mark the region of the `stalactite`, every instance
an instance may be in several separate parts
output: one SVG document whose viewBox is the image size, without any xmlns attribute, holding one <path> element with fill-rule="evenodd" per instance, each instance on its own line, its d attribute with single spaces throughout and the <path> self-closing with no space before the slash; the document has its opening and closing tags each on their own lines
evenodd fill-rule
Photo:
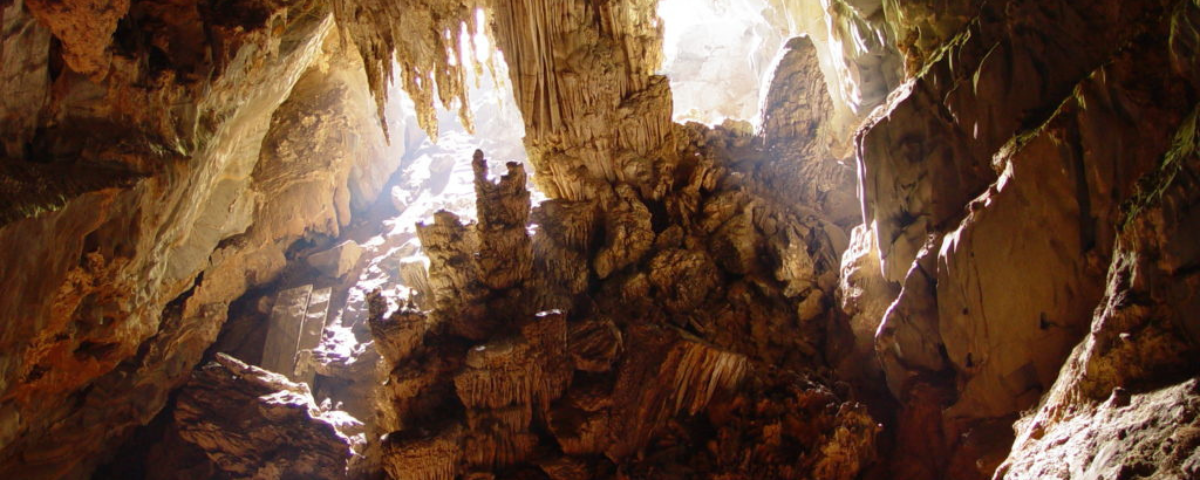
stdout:
<svg viewBox="0 0 1200 480">
<path fill-rule="evenodd" d="M 748 366 L 746 357 L 734 353 L 717 350 L 695 343 L 687 343 L 684 348 L 674 350 L 665 363 L 672 366 L 675 372 L 672 382 L 674 386 L 672 394 L 674 413 L 687 412 L 694 415 L 703 410 L 716 392 L 732 392 L 742 379 Z"/>
<path fill-rule="evenodd" d="M 462 452 L 459 446 L 464 432 L 460 425 L 449 425 L 434 433 L 430 433 L 414 438 L 388 438 L 384 445 L 384 467 L 391 478 L 407 480 L 454 480 L 457 476 Z"/>
<path fill-rule="evenodd" d="M 777 14 L 814 13 L 782 54 L 763 104 L 762 133 L 747 122 L 674 125 L 668 79 L 657 75 L 663 22 L 653 0 L 0 0 L 0 471 L 18 477 L 78 477 L 166 404 L 179 441 L 217 461 L 206 471 L 181 476 L 342 474 L 347 449 L 300 386 L 216 355 L 217 362 L 190 373 L 240 306 L 261 313 L 272 310 L 263 298 L 238 297 L 271 285 L 290 288 L 300 268 L 324 271 L 322 282 L 354 281 L 345 276 L 352 263 L 374 275 L 399 277 L 416 298 L 365 297 L 369 318 L 360 323 L 367 282 L 360 278 L 337 331 L 338 340 L 370 331 L 375 348 L 353 347 L 361 358 L 323 349 L 300 349 L 318 390 L 357 380 L 376 390 L 370 458 L 394 478 L 898 478 L 1197 476 L 1199 3 L 1196 0 L 764 0 Z M 416 101 L 420 125 L 434 133 L 438 106 L 456 108 L 469 129 L 468 68 L 481 73 L 472 36 L 488 33 L 503 54 L 528 136 L 529 167 L 509 163 L 506 176 L 488 179 L 488 163 L 478 152 L 473 164 L 478 223 L 439 211 L 417 234 L 419 240 L 355 263 L 354 248 L 332 251 L 323 265 L 307 241 L 357 233 L 346 197 L 381 187 L 386 167 L 363 167 L 377 151 L 351 149 L 383 141 L 355 112 L 377 113 L 379 121 L 393 80 Z M 338 294 L 276 303 L 323 320 Z M 528 179 L 539 183 L 551 200 L 532 213 Z M 902 52 L 910 78 L 885 97 Z M 882 100 L 848 148 L 849 129 Z M 374 246 L 411 241 L 392 232 Z"/>
<path fill-rule="evenodd" d="M 374 95 L 381 124 L 385 130 L 384 113 L 390 83 L 396 77 L 417 107 L 419 124 L 433 138 L 437 138 L 436 104 L 450 110 L 457 100 L 459 119 L 469 131 L 473 129 L 469 106 L 467 74 L 469 67 L 481 72 L 481 67 L 474 50 L 473 36 L 480 33 L 487 35 L 488 24 L 478 25 L 475 20 L 477 11 L 488 7 L 486 0 L 334 0 L 333 12 L 343 33 L 353 40 L 364 60 L 369 86 Z M 488 69 L 494 68 L 488 55 Z"/>
<path fill-rule="evenodd" d="M 649 167 L 627 168 L 618 161 L 633 151 L 644 162 L 654 163 L 660 146 L 670 142 L 670 100 L 665 79 L 651 75 L 661 62 L 661 23 L 656 21 L 655 1 L 627 0 L 612 2 L 530 0 L 495 4 L 493 11 L 497 44 L 505 52 L 517 102 L 524 114 L 527 135 L 526 144 L 539 186 L 553 198 L 576 200 L 590 198 L 592 192 L 579 185 L 575 172 L 607 182 L 629 182 L 649 191 L 654 179 Z"/>
</svg>

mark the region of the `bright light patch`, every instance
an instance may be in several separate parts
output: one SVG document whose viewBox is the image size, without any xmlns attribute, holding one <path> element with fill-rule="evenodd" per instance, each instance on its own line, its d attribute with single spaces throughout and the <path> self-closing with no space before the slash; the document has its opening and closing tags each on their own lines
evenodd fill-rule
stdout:
<svg viewBox="0 0 1200 480">
<path fill-rule="evenodd" d="M 400 273 L 401 265 L 424 259 L 424 253 L 416 232 L 417 223 L 432 223 L 435 213 L 441 210 L 454 212 L 464 224 L 477 220 L 472 159 L 476 149 L 483 149 L 489 161 L 490 179 L 506 173 L 505 162 L 525 162 L 524 123 L 516 106 L 502 55 L 491 55 L 492 44 L 484 34 L 484 17 L 481 9 L 475 17 L 475 35 L 469 23 L 460 24 L 459 52 L 446 52 L 453 64 L 472 67 L 472 57 L 485 63 L 490 59 L 492 64 L 481 72 L 484 77 L 474 68 L 464 69 L 469 90 L 470 108 L 475 127 L 474 134 L 468 133 L 460 122 L 455 108 L 447 110 L 437 103 L 438 139 L 431 139 L 419 128 L 414 104 L 398 82 L 391 83 L 385 112 L 395 155 L 401 157 L 400 170 L 383 193 L 398 213 L 384 220 L 377 235 L 359 239 L 367 267 L 360 272 L 348 295 L 353 321 L 364 321 L 366 313 L 366 295 L 379 288 L 395 307 L 407 298 L 415 285 L 408 285 Z M 350 323 L 330 326 L 336 333 L 326 348 L 342 357 L 355 356 L 363 347 L 352 333 Z M 534 203 L 545 198 L 529 184 Z M 531 178 L 533 169 L 527 165 L 526 172 Z"/>
<path fill-rule="evenodd" d="M 489 40 L 485 34 L 486 26 L 486 12 L 481 8 L 477 8 L 475 12 L 474 24 L 474 31 L 477 33 L 471 37 L 471 40 L 476 61 L 482 63 L 486 63 L 490 57 L 492 47 Z"/>
<path fill-rule="evenodd" d="M 676 121 L 696 121 L 708 124 L 717 124 L 728 118 L 757 122 L 760 95 L 773 65 L 773 60 L 784 39 L 767 21 L 764 15 L 768 8 L 765 0 L 660 0 L 658 13 L 664 23 L 664 58 L 663 73 L 669 77 L 674 99 L 674 117 Z"/>
</svg>

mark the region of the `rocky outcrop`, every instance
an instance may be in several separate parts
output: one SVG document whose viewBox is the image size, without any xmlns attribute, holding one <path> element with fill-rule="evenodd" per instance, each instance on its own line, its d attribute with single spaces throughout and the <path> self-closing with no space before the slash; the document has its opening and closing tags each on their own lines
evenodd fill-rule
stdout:
<svg viewBox="0 0 1200 480">
<path fill-rule="evenodd" d="M 217 336 L 234 302 L 278 340 L 263 360 L 297 380 L 354 397 L 347 406 L 370 417 L 352 474 L 429 478 L 860 478 L 1035 478 L 1045 476 L 1196 476 L 1196 360 L 1194 178 L 1200 6 L 1191 0 L 1005 1 L 777 0 L 768 3 L 776 31 L 791 35 L 764 97 L 761 132 L 735 120 L 716 126 L 673 124 L 670 82 L 659 72 L 663 23 L 654 0 L 171 1 L 11 0 L 0 5 L 3 158 L 0 162 L 0 359 L 0 470 L 22 478 L 84 476 L 136 426 L 149 423 L 176 390 L 176 408 L 137 435 L 162 438 L 143 463 L 154 476 L 343 476 L 346 447 L 298 386 L 224 358 L 187 376 Z M 455 106 L 469 128 L 468 72 L 482 70 L 472 49 L 493 43 L 504 56 L 522 120 L 530 168 L 512 162 L 500 179 L 490 179 L 486 159 L 413 158 L 402 186 L 474 189 L 476 214 L 437 212 L 420 191 L 389 191 L 405 226 L 369 241 L 351 220 L 382 191 L 402 147 L 381 147 L 389 134 L 407 149 L 419 136 L 383 117 L 392 74 L 415 101 L 419 126 L 434 131 L 437 105 Z M 265 320 L 273 293 L 252 289 L 307 285 L 287 276 L 303 270 L 329 284 L 275 304 L 279 321 Z M 345 247 L 321 254 L 335 239 L 359 238 L 364 257 Z M 549 200 L 536 207 L 528 183 L 539 185 Z M 246 320 L 225 337 L 255 328 Z"/>
<path fill-rule="evenodd" d="M 345 478 L 346 463 L 350 455 L 350 441 L 342 432 L 335 412 L 322 412 L 314 405 L 311 394 L 304 385 L 289 382 L 283 377 L 219 354 L 215 362 L 199 368 L 180 391 L 174 417 L 181 438 L 199 447 L 220 470 L 231 478 L 252 478 L 277 479 L 298 476 L 327 479 Z"/>
<path fill-rule="evenodd" d="M 853 380 L 859 385 L 879 389 L 890 379 L 903 378 L 901 372 L 894 372 L 885 377 L 882 369 L 896 367 L 891 361 L 890 348 L 882 348 L 877 355 L 876 343 L 891 345 L 890 340 L 882 340 L 891 333 L 886 330 L 880 330 L 880 326 L 894 299 L 901 293 L 900 286 L 885 280 L 880 274 L 881 267 L 871 230 L 864 225 L 859 225 L 853 230 L 849 246 L 842 256 L 838 287 L 836 292 L 839 307 L 846 316 L 844 322 L 835 322 L 835 335 L 841 327 L 842 342 L 840 358 L 833 362 L 841 378 Z M 933 344 L 930 355 L 940 361 L 940 355 L 937 346 Z M 936 336 L 918 336 L 913 340 L 918 341 Z M 910 344 L 904 344 L 903 351 L 912 352 Z M 837 351 L 837 343 L 830 346 L 830 351 Z M 899 392 L 900 388 L 893 388 L 893 392 Z"/>
<path fill-rule="evenodd" d="M 306 262 L 326 275 L 336 278 L 344 277 L 353 270 L 362 253 L 362 248 L 355 242 L 351 240 L 339 244 L 330 249 L 310 255 L 306 258 Z"/>
<path fill-rule="evenodd" d="M 4 33 L 3 48 L 4 64 L 0 78 L 9 94 L 0 99 L 0 113 L 3 119 L 4 152 L 6 158 L 17 158 L 25 154 L 26 144 L 32 139 L 37 127 L 37 118 L 29 113 L 39 111 L 49 99 L 48 88 L 50 82 L 49 65 L 49 48 L 52 36 L 50 31 L 29 12 L 24 2 L 9 2 L 3 8 L 2 16 Z"/>
<path fill-rule="evenodd" d="M 534 258 L 512 255 L 498 263 L 483 248 L 506 243 L 509 253 L 531 243 L 525 228 L 512 228 L 529 202 L 513 166 L 499 184 L 486 180 L 484 169 L 476 169 L 479 224 L 452 227 L 455 235 L 429 235 L 444 228 L 437 223 L 423 228 L 423 244 L 433 254 L 453 245 L 455 255 L 431 254 L 430 277 L 454 288 L 433 289 L 435 309 L 426 313 L 406 307 L 388 315 L 383 297 L 375 296 L 370 321 L 376 346 L 390 369 L 388 384 L 380 389 L 383 469 L 395 478 L 445 478 L 535 467 L 548 475 L 603 476 L 614 467 L 638 476 L 665 469 L 681 474 L 729 475 L 733 478 L 853 478 L 874 459 L 877 426 L 863 405 L 836 394 L 819 379 L 770 365 L 773 360 L 798 368 L 804 356 L 772 350 L 769 333 L 754 333 L 744 340 L 729 328 L 752 329 L 756 326 L 730 323 L 746 314 L 732 312 L 704 314 L 714 295 L 731 295 L 742 309 L 764 309 L 749 299 L 763 296 L 748 285 L 724 286 L 720 268 L 703 246 L 659 240 L 642 248 L 659 250 L 611 272 L 607 287 L 579 292 L 592 298 L 580 304 L 574 296 L 547 294 L 567 286 L 550 283 L 563 259 L 537 259 L 564 251 L 602 256 L 603 244 L 573 241 L 563 225 L 538 230 L 532 240 L 567 244 L 564 250 L 534 250 Z M 557 221 L 569 225 L 589 219 L 585 209 L 561 209 L 551 202 L 540 215 L 564 215 Z M 796 314 L 779 306 L 772 314 L 786 318 Z M 649 297 L 662 299 L 656 308 L 643 304 Z M 643 321 L 628 314 L 634 308 L 644 312 Z M 599 262 L 587 275 L 597 279 Z M 761 269 L 750 256 L 750 272 Z M 476 291 L 470 298 L 456 294 L 460 291 Z M 806 455 L 793 456 L 797 444 Z M 628 201 L 639 201 L 630 189 Z"/>
<path fill-rule="evenodd" d="M 4 250 L 24 260 L 6 261 L 3 283 L 19 288 L 0 305 L 0 313 L 8 322 L 3 334 L 3 403 L 15 427 L 2 448 L 2 468 L 17 475 L 60 476 L 79 468 L 86 471 L 98 452 L 132 426 L 147 422 L 216 336 L 224 312 L 204 301 L 206 285 L 194 290 L 196 275 L 210 267 L 209 257 L 222 237 L 246 228 L 252 203 L 237 200 L 247 183 L 272 112 L 318 51 L 328 24 L 321 17 L 289 16 L 281 9 L 274 12 L 288 31 L 304 40 L 257 63 L 245 63 L 280 37 L 262 27 L 228 38 L 232 63 L 202 86 L 173 84 L 160 90 L 152 86 L 176 76 L 176 70 L 149 70 L 135 62 L 149 52 L 124 50 L 114 57 L 103 87 L 68 71 L 56 77 L 57 89 L 69 94 L 55 99 L 56 126 L 29 140 L 33 153 L 69 164 L 68 156 L 121 162 L 137 171 L 158 172 L 127 189 L 106 188 L 71 199 L 61 209 L 7 225 L 0 234 Z M 237 109 L 215 100 L 225 95 L 240 98 L 249 108 Z M 113 136 L 147 140 L 125 144 L 109 142 Z M 223 297 L 228 302 L 242 292 L 238 291 Z M 127 118 L 127 123 L 113 122 L 114 117 Z M 203 87 L 211 96 L 198 96 Z"/>
<path fill-rule="evenodd" d="M 1198 261 L 1195 238 L 1197 218 L 1192 206 L 1200 202 L 1194 173 L 1200 172 L 1200 153 L 1197 149 L 1197 113 L 1194 109 L 1174 135 L 1170 148 L 1159 165 L 1139 182 L 1138 194 L 1125 204 L 1104 294 L 1085 340 L 1075 347 L 1059 375 L 1059 379 L 1040 404 L 1017 424 L 1017 443 L 996 476 L 1003 478 L 1039 478 L 1052 475 L 1082 475 L 1170 477 L 1186 478 L 1200 474 L 1200 458 L 1196 440 L 1197 372 L 1197 321 L 1191 313 L 1198 300 L 1197 276 L 1191 267 Z"/>
<path fill-rule="evenodd" d="M 813 41 L 826 88 L 833 99 L 833 108 L 827 128 L 836 134 L 845 149 L 864 116 L 883 103 L 888 94 L 905 80 L 906 72 L 903 57 L 896 41 L 892 1 L 867 0 L 769 0 L 768 20 L 788 37 L 807 36 Z"/>
<path fill-rule="evenodd" d="M 1193 478 L 1200 473 L 1200 457 L 1196 452 L 1200 428 L 1197 424 L 1197 380 L 1193 379 L 1183 383 L 1143 393 L 1133 393 L 1117 387 L 1109 398 L 1097 403 L 1091 398 L 1081 405 L 1083 411 L 1054 421 L 1050 427 L 1030 423 L 1022 424 L 1021 444 L 1009 454 L 1009 459 L 999 469 L 995 477 L 1009 479 L 1045 478 L 1054 476 L 1117 477 L 1134 475 L 1151 478 Z"/>
<path fill-rule="evenodd" d="M 766 154 L 752 170 L 755 179 L 764 186 L 761 194 L 774 196 L 777 201 L 789 205 L 801 205 L 821 211 L 829 220 L 847 230 L 861 222 L 861 213 L 855 198 L 854 170 L 845 155 L 850 152 L 843 148 L 845 140 L 831 122 L 834 112 L 833 100 L 825 88 L 815 45 L 808 37 L 797 37 L 788 41 L 776 66 L 763 104 L 762 133 Z M 838 244 L 839 251 L 845 249 L 845 240 Z"/>
<path fill-rule="evenodd" d="M 1122 217 L 1121 204 L 1133 198 L 1135 181 L 1174 148 L 1168 135 L 1179 127 L 1196 99 L 1193 68 L 1182 68 L 1167 31 L 1187 23 L 1187 3 L 1149 2 L 1080 6 L 1012 1 L 999 10 L 988 4 L 940 49 L 928 50 L 928 62 L 914 79 L 897 91 L 862 131 L 858 147 L 865 220 L 874 227 L 883 279 L 903 286 L 876 333 L 876 346 L 892 393 L 900 400 L 899 437 L 943 438 L 941 447 L 902 440 L 894 464 L 909 466 L 905 478 L 925 478 L 939 471 L 956 478 L 988 478 L 1007 453 L 1012 439 L 1008 425 L 1047 393 L 1075 382 L 1059 373 L 1070 351 L 1089 332 L 1098 331 L 1092 313 L 1102 302 L 1105 266 L 1122 262 L 1113 246 Z M 1027 25 L 1038 25 L 1039 34 L 1028 35 Z M 1007 101 L 994 104 L 983 99 L 1004 97 Z"/>
<path fill-rule="evenodd" d="M 811 105 L 830 104 L 811 54 L 779 75 L 807 93 L 804 102 L 789 102 L 782 89 L 772 113 L 781 121 L 775 132 L 782 170 L 825 186 L 785 197 L 772 195 L 771 174 L 756 171 L 756 161 L 771 155 L 762 138 L 732 125 L 714 130 L 671 125 L 669 96 L 663 79 L 649 75 L 655 61 L 650 5 L 636 2 L 562 5 L 493 5 L 497 43 L 505 51 L 525 125 L 535 181 L 552 200 L 535 212 L 539 227 L 531 240 L 525 228 L 527 204 L 515 169 L 498 184 L 485 180 L 486 170 L 475 168 L 479 223 L 466 225 L 446 212 L 418 231 L 429 257 L 430 313 L 401 310 L 387 317 L 381 302 L 371 323 L 391 373 L 381 396 L 382 428 L 391 428 L 382 463 L 391 472 L 420 471 L 432 477 L 537 465 L 578 467 L 599 474 L 614 465 L 630 473 L 696 462 L 712 474 L 852 478 L 874 459 L 876 426 L 864 407 L 806 377 L 818 363 L 837 275 L 838 258 L 848 242 L 845 229 L 829 217 L 828 191 L 849 191 L 848 174 L 830 184 L 813 172 L 840 168 L 817 132 L 823 109 L 808 114 Z M 787 393 L 777 406 L 757 405 L 751 400 L 775 389 Z M 763 443 L 752 471 L 738 460 L 754 443 Z M 792 421 L 788 402 L 821 407 Z M 809 126 L 787 129 L 786 120 L 805 114 L 814 116 Z M 703 452 L 682 447 L 709 439 L 722 445 Z M 541 331 L 559 331 L 548 344 L 529 330 L 541 324 Z M 813 455 L 797 457 L 782 453 L 796 442 Z M 690 431 L 711 421 L 717 436 Z M 739 424 L 734 418 L 758 418 Z"/>
</svg>

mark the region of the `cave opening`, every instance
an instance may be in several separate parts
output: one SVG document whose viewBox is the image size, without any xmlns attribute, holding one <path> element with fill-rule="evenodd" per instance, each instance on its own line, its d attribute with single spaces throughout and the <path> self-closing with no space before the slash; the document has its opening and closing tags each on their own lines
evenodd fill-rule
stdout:
<svg viewBox="0 0 1200 480">
<path fill-rule="evenodd" d="M 707 2 L 690 2 L 683 0 L 663 0 L 658 3 L 658 14 L 663 22 L 663 45 L 664 59 L 661 72 L 669 78 L 674 105 L 673 116 L 676 122 L 696 121 L 710 125 L 719 125 L 726 119 L 758 122 L 763 90 L 777 62 L 777 55 L 785 39 L 777 25 L 771 23 L 773 14 L 766 0 L 718 0 Z"/>
</svg>

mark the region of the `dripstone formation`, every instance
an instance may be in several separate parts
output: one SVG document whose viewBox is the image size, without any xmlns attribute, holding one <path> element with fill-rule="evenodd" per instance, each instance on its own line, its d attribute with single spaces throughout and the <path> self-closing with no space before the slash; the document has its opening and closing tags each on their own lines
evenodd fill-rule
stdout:
<svg viewBox="0 0 1200 480">
<path fill-rule="evenodd" d="M 430 251 L 431 312 L 404 307 L 386 316 L 387 302 L 376 294 L 369 322 L 376 346 L 390 371 L 377 399 L 383 432 L 382 465 L 392 477 L 435 479 L 537 469 L 553 478 L 604 478 L 614 475 L 721 475 L 725 478 L 854 478 L 874 457 L 877 426 L 863 405 L 836 393 L 811 367 L 815 362 L 800 349 L 775 347 L 766 332 L 755 335 L 746 319 L 776 315 L 775 338 L 801 338 L 800 303 L 782 293 L 786 284 L 768 276 L 756 283 L 721 284 L 724 276 L 780 271 L 764 269 L 752 255 L 732 273 L 716 263 L 709 247 L 701 243 L 689 249 L 687 237 L 624 250 L 641 252 L 624 268 L 596 287 L 562 282 L 588 253 L 555 243 L 571 241 L 573 229 L 598 230 L 604 214 L 575 219 L 571 228 L 547 223 L 531 239 L 524 225 L 530 213 L 521 165 L 509 164 L 509 173 L 493 184 L 482 167 L 475 170 L 479 222 L 465 226 L 448 212 L 420 230 L 423 245 Z M 760 234 L 749 218 L 741 235 L 753 242 Z M 647 303 L 652 291 L 662 296 L 662 305 Z M 476 152 L 476 165 L 483 165 L 483 152 Z M 777 304 L 773 312 L 758 304 Z"/>
</svg>

